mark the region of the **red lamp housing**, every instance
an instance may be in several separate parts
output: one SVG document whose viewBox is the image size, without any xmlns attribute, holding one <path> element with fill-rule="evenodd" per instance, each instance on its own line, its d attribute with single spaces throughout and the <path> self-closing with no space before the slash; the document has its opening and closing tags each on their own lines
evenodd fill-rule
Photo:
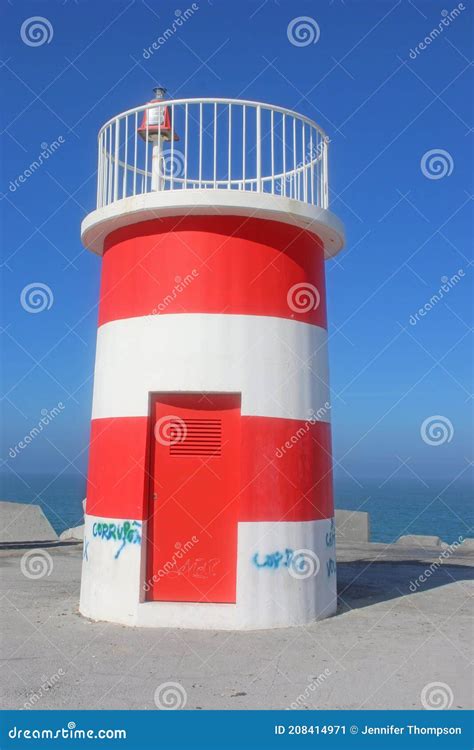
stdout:
<svg viewBox="0 0 474 750">
<path fill-rule="evenodd" d="M 155 98 L 148 103 L 150 104 L 157 103 L 156 107 L 145 110 L 141 124 L 137 132 L 145 140 L 154 140 L 155 136 L 160 136 L 165 141 L 169 141 L 173 138 L 174 142 L 179 140 L 178 135 L 172 131 L 170 111 L 170 107 L 163 104 L 163 98 Z"/>
</svg>

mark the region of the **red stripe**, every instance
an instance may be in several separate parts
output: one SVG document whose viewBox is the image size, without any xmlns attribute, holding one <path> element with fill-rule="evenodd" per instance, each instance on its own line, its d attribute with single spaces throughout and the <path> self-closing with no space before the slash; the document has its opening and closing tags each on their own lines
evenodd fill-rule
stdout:
<svg viewBox="0 0 474 750">
<path fill-rule="evenodd" d="M 219 313 L 261 315 L 289 318 L 326 327 L 326 315 L 323 246 L 317 235 L 288 224 L 260 219 L 229 216 L 188 216 L 143 222 L 114 231 L 106 239 L 103 259 L 99 324 L 118 319 L 156 314 L 185 313 Z M 310 288 L 311 299 L 303 294 L 297 297 L 300 283 Z"/>
<path fill-rule="evenodd" d="M 242 470 L 239 521 L 295 521 L 316 520 L 333 516 L 332 459 L 331 454 L 331 429 L 329 423 L 262 417 L 242 417 Z"/>
<path fill-rule="evenodd" d="M 310 423 L 305 421 L 245 416 L 241 418 L 241 490 L 239 498 L 239 521 L 305 521 L 331 517 L 333 513 L 331 442 L 330 425 L 323 422 Z M 94 516 L 140 520 L 147 518 L 148 492 L 148 417 L 125 417 L 92 420 L 92 426 L 87 501 L 87 513 Z M 203 468 L 209 459 L 203 458 Z"/>
<path fill-rule="evenodd" d="M 87 489 L 86 512 L 95 516 L 141 520 L 145 518 L 144 509 L 147 503 L 148 485 L 146 481 L 147 447 L 147 417 L 92 419 Z"/>
</svg>

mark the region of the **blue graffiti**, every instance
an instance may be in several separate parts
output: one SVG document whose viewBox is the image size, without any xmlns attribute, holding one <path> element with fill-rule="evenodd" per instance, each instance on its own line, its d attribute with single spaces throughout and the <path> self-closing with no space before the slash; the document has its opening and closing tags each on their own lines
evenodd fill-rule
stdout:
<svg viewBox="0 0 474 750">
<path fill-rule="evenodd" d="M 336 562 L 335 560 L 331 558 L 326 563 L 327 576 L 330 577 L 332 575 L 336 573 Z"/>
<path fill-rule="evenodd" d="M 332 547 L 335 545 L 336 533 L 334 518 L 332 518 L 331 521 L 331 525 L 330 529 L 326 534 L 326 546 L 328 547 Z"/>
<path fill-rule="evenodd" d="M 122 542 L 116 552 L 113 558 L 117 559 L 124 548 L 128 544 L 137 544 L 141 543 L 141 523 L 137 521 L 125 521 L 120 524 L 105 522 L 94 523 L 92 531 L 94 537 L 98 537 L 104 540 L 110 540 Z"/>
<path fill-rule="evenodd" d="M 294 550 L 286 548 L 284 552 L 277 551 L 266 555 L 262 561 L 259 560 L 259 552 L 255 553 L 252 559 L 254 564 L 258 568 L 268 568 L 277 569 L 281 567 L 289 568 L 293 558 Z"/>
<path fill-rule="evenodd" d="M 88 541 L 85 537 L 84 539 L 83 554 L 83 558 L 85 561 L 89 561 L 88 551 L 89 543 L 89 539 Z"/>
</svg>

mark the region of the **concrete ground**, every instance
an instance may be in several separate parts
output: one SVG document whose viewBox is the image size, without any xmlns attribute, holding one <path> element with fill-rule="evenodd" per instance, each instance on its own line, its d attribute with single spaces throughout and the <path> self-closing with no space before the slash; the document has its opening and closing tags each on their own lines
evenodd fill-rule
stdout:
<svg viewBox="0 0 474 750">
<path fill-rule="evenodd" d="M 214 632 L 136 629 L 84 619 L 77 613 L 82 546 L 51 546 L 48 550 L 53 563 L 51 573 L 35 580 L 21 574 L 21 560 L 27 548 L 0 551 L 2 692 L 2 708 L 73 709 L 155 709 L 155 691 L 158 700 L 176 700 L 186 709 L 276 709 L 293 707 L 335 709 L 387 709 L 422 708 L 422 702 L 439 701 L 453 708 L 471 708 L 472 612 L 471 608 L 474 553 L 457 551 L 418 588 L 415 581 L 443 551 L 376 544 L 355 544 L 338 546 L 339 611 L 336 616 L 307 627 L 251 632 Z"/>
</svg>

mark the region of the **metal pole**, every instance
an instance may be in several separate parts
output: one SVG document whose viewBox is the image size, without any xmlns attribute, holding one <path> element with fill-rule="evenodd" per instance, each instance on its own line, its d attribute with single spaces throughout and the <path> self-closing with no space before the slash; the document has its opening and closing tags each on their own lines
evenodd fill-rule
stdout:
<svg viewBox="0 0 474 750">
<path fill-rule="evenodd" d="M 161 166 L 160 162 L 161 156 L 161 138 L 157 136 L 157 140 L 153 142 L 152 153 L 152 166 L 151 187 L 152 191 L 161 190 Z"/>
</svg>

